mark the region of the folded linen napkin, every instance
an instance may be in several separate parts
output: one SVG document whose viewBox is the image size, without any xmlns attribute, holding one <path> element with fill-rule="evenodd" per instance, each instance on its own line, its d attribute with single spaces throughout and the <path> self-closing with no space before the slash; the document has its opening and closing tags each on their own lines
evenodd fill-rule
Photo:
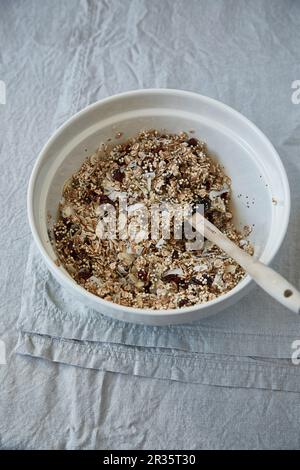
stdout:
<svg viewBox="0 0 300 470">
<path fill-rule="evenodd" d="M 257 290 L 254 295 L 250 295 L 235 306 L 215 316 L 192 324 L 155 327 L 131 324 L 111 319 L 85 306 L 60 286 L 47 269 L 33 242 L 30 249 L 23 288 L 21 314 L 18 324 L 19 334 L 17 353 L 82 367 L 181 381 L 226 386 L 268 388 L 280 390 L 300 391 L 300 366 L 293 365 L 291 359 L 293 342 L 298 339 L 299 326 L 298 319 L 286 312 Z"/>
</svg>

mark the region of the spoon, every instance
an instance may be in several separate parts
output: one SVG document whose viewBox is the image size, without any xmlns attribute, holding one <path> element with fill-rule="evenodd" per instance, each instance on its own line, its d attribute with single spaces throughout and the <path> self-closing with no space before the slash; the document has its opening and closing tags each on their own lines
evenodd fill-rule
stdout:
<svg viewBox="0 0 300 470">
<path fill-rule="evenodd" d="M 255 282 L 271 296 L 287 308 L 300 315 L 300 292 L 282 276 L 274 270 L 257 260 L 240 248 L 227 237 L 213 224 L 197 211 L 193 216 L 192 221 L 192 226 L 210 241 L 219 247 L 238 263 L 252 278 Z"/>
</svg>

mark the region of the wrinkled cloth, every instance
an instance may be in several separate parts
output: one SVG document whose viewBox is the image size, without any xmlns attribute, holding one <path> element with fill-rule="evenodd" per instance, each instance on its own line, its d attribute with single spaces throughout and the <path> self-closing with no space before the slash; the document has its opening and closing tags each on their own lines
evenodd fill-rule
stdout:
<svg viewBox="0 0 300 470">
<path fill-rule="evenodd" d="M 205 384 L 241 387 L 267 388 L 300 392 L 300 367 L 295 367 L 291 361 L 292 345 L 295 335 L 292 331 L 292 327 L 297 328 L 300 319 L 294 315 L 286 316 L 281 311 L 281 317 L 286 319 L 285 328 L 279 331 L 277 325 L 271 328 L 272 314 L 269 308 L 256 323 L 245 321 L 243 313 L 248 317 L 252 313 L 247 299 L 222 314 L 226 317 L 220 322 L 220 315 L 188 325 L 176 325 L 156 327 L 127 323 L 109 318 L 83 305 L 57 283 L 46 267 L 35 247 L 31 245 L 24 281 L 21 313 L 18 323 L 20 334 L 16 351 L 20 354 L 87 368 L 165 379 Z M 264 331 L 262 327 L 264 318 L 269 328 Z"/>
<path fill-rule="evenodd" d="M 257 289 L 235 307 L 197 325 L 194 334 L 191 326 L 179 333 L 179 328 L 141 335 L 104 317 L 97 324 L 95 339 L 81 330 L 86 312 L 63 308 L 64 295 L 48 274 L 33 246 L 26 218 L 26 189 L 31 169 L 41 147 L 60 123 L 87 104 L 115 93 L 135 88 L 162 87 L 189 89 L 216 98 L 236 108 L 261 127 L 277 148 L 288 173 L 292 196 L 292 212 L 288 235 L 273 266 L 299 287 L 299 186 L 300 164 L 298 159 L 300 119 L 300 106 L 292 102 L 292 81 L 299 79 L 300 39 L 300 4 L 296 1 L 213 1 L 95 1 L 73 0 L 69 2 L 32 0 L 27 2 L 1 1 L 0 32 L 0 79 L 6 83 L 6 105 L 0 105 L 1 234 L 0 333 L 6 348 L 6 364 L 0 365 L 0 440 L 2 448 L 132 449 L 261 448 L 299 448 L 299 367 L 290 364 L 291 343 L 300 338 L 299 324 L 294 316 L 279 306 Z M 47 278 L 40 295 L 44 307 L 39 309 L 36 288 L 43 272 Z"/>
</svg>

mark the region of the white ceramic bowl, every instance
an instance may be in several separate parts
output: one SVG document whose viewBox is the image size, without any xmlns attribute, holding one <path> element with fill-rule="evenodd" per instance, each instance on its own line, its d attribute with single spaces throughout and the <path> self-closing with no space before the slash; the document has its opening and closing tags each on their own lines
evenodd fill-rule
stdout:
<svg viewBox="0 0 300 470">
<path fill-rule="evenodd" d="M 232 195 L 235 208 L 235 220 L 238 225 L 255 224 L 250 238 L 255 246 L 255 255 L 265 263 L 270 263 L 280 246 L 286 232 L 290 213 L 290 193 L 286 173 L 279 157 L 273 146 L 260 130 L 246 118 L 226 105 L 204 96 L 179 90 L 157 89 L 128 92 L 102 100 L 79 112 L 56 131 L 42 150 L 33 169 L 28 190 L 28 213 L 30 226 L 35 240 L 42 256 L 53 274 L 60 283 L 85 304 L 102 313 L 126 321 L 156 325 L 183 323 L 201 319 L 222 310 L 236 302 L 249 291 L 251 278 L 247 275 L 233 290 L 207 303 L 179 309 L 161 311 L 126 307 L 104 300 L 86 291 L 72 279 L 63 267 L 58 267 L 55 263 L 56 256 L 48 237 L 47 228 L 47 216 L 49 212 L 55 219 L 64 181 L 79 168 L 85 157 L 94 151 L 104 141 L 115 136 L 117 132 L 123 132 L 123 137 L 118 142 L 136 134 L 142 129 L 157 128 L 177 132 L 195 130 L 195 136 L 206 141 L 210 150 L 224 166 L 226 172 L 232 179 Z"/>
</svg>

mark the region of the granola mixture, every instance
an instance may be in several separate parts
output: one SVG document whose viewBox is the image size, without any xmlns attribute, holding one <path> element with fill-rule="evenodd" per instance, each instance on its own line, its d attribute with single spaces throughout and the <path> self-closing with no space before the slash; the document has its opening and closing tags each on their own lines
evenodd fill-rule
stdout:
<svg viewBox="0 0 300 470">
<path fill-rule="evenodd" d="M 172 238 L 168 240 L 141 240 L 99 239 L 97 232 L 100 204 L 111 204 L 118 209 L 120 192 L 127 197 L 129 219 L 141 203 L 147 206 L 164 201 L 179 204 L 203 204 L 206 217 L 231 239 L 252 255 L 253 248 L 245 238 L 249 233 L 238 231 L 233 224 L 230 203 L 230 179 L 209 154 L 205 143 L 183 132 L 178 135 L 151 130 L 141 132 L 137 137 L 116 145 L 103 144 L 98 151 L 86 159 L 79 170 L 65 183 L 57 221 L 54 226 L 54 242 L 59 261 L 81 286 L 104 299 L 120 304 L 140 308 L 163 309 L 189 306 L 211 300 L 231 290 L 245 276 L 243 269 L 207 239 L 200 251 L 186 251 L 186 241 Z"/>
</svg>

